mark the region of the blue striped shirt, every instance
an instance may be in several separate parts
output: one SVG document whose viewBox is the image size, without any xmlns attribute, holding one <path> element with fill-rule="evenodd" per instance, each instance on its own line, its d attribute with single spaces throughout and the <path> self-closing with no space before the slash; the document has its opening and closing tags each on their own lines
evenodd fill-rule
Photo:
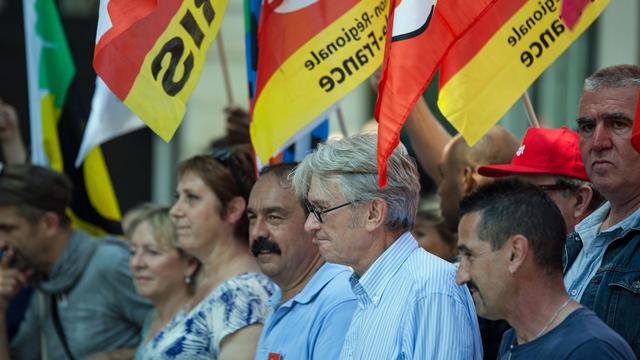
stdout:
<svg viewBox="0 0 640 360">
<path fill-rule="evenodd" d="M 466 286 L 456 286 L 455 281 L 456 270 L 453 265 L 423 250 L 412 235 L 407 232 L 398 239 L 372 264 L 362 277 L 353 274 L 350 280 L 352 288 L 358 300 L 358 306 L 354 315 L 341 352 L 341 359 L 482 359 L 482 348 L 476 313 L 471 296 Z"/>
</svg>

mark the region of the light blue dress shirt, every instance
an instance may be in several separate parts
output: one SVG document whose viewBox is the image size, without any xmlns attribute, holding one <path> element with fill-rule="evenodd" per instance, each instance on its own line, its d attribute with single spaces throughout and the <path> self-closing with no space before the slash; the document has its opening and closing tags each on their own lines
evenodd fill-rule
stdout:
<svg viewBox="0 0 640 360">
<path fill-rule="evenodd" d="M 356 301 L 349 284 L 349 278 L 352 272 L 349 268 L 341 265 L 325 263 L 310 280 L 301 292 L 285 303 L 279 306 L 282 296 L 279 288 L 269 301 L 277 308 L 267 320 L 260 338 L 256 353 L 255 360 L 267 360 L 270 353 L 279 354 L 281 360 L 325 359 L 337 359 L 339 354 L 356 305 Z"/>
<path fill-rule="evenodd" d="M 370 267 L 360 279 L 355 273 L 350 279 L 352 288 L 358 299 L 358 307 L 354 315 L 341 352 L 340 359 L 481 359 L 483 352 L 476 314 L 472 298 L 466 286 L 458 286 L 455 282 L 456 269 L 453 265 L 423 250 L 412 235 L 407 232 L 394 242 Z"/>
<path fill-rule="evenodd" d="M 574 300 L 579 302 L 589 282 L 601 266 L 604 255 L 607 248 L 617 237 L 608 235 L 620 228 L 627 229 L 637 222 L 640 217 L 640 208 L 638 209 L 625 219 L 607 229 L 606 231 L 599 232 L 602 224 L 609 213 L 611 203 L 607 202 L 575 226 L 575 230 L 579 235 L 583 243 L 583 247 L 578 254 L 575 261 L 565 275 L 564 280 L 565 287 L 570 297 Z"/>
</svg>

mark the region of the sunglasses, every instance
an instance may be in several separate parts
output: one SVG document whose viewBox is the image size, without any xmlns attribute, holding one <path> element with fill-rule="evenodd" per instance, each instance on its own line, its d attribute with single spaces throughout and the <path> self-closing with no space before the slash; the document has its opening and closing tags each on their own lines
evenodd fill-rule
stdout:
<svg viewBox="0 0 640 360">
<path fill-rule="evenodd" d="M 311 213 L 314 215 L 318 222 L 323 223 L 324 223 L 323 220 L 322 215 L 335 210 L 351 205 L 355 203 L 355 201 L 352 201 L 348 202 L 329 208 L 330 209 L 320 210 L 318 209 L 306 199 L 305 198 L 304 202 L 307 209 L 309 213 Z"/>
</svg>

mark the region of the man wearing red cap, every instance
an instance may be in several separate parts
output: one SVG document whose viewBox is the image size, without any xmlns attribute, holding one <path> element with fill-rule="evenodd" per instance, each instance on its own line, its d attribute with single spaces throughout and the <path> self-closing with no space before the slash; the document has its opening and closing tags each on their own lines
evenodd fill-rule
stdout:
<svg viewBox="0 0 640 360">
<path fill-rule="evenodd" d="M 566 249 L 565 286 L 571 297 L 592 310 L 604 321 L 628 341 L 636 355 L 640 356 L 640 276 L 640 154 L 632 146 L 632 128 L 637 99 L 640 92 L 640 65 L 618 65 L 599 70 L 585 80 L 584 92 L 580 101 L 579 114 L 577 121 L 581 152 L 587 173 L 595 188 L 603 195 L 607 202 L 576 226 L 576 231 L 567 238 Z"/>
<path fill-rule="evenodd" d="M 567 229 L 567 233 L 571 233 L 576 225 L 594 210 L 601 202 L 601 198 L 591 187 L 580 155 L 579 138 L 578 134 L 567 128 L 563 127 L 559 129 L 537 128 L 530 128 L 525 135 L 521 145 L 514 155 L 511 164 L 486 165 L 479 168 L 477 173 L 489 177 L 501 177 L 509 175 L 516 175 L 520 178 L 536 185 L 547 193 L 556 204 L 562 213 Z"/>
</svg>

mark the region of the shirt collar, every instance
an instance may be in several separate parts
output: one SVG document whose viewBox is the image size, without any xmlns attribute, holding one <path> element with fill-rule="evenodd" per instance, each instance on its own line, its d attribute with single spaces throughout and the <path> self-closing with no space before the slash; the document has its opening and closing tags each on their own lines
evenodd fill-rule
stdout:
<svg viewBox="0 0 640 360">
<path fill-rule="evenodd" d="M 387 285 L 401 266 L 413 251 L 418 248 L 417 242 L 410 232 L 407 232 L 402 235 L 387 249 L 379 256 L 360 278 L 355 272 L 350 279 L 352 288 L 359 301 L 365 303 L 370 302 L 377 306 Z"/>
<path fill-rule="evenodd" d="M 322 289 L 332 280 L 341 273 L 346 271 L 350 271 L 348 267 L 341 265 L 329 263 L 324 263 L 317 271 L 301 291 L 281 306 L 292 307 L 296 303 L 305 304 L 311 302 Z M 272 306 L 279 306 L 282 296 L 282 291 L 278 288 L 269 301 Z"/>
<path fill-rule="evenodd" d="M 597 236 L 601 226 L 609 212 L 611 207 L 609 202 L 607 201 L 581 222 L 575 226 L 575 230 L 579 235 L 585 247 L 588 247 Z M 640 208 L 639 208 L 626 218 L 610 227 L 601 233 L 610 233 L 619 229 L 624 231 L 633 228 L 638 228 L 640 225 Z"/>
</svg>

